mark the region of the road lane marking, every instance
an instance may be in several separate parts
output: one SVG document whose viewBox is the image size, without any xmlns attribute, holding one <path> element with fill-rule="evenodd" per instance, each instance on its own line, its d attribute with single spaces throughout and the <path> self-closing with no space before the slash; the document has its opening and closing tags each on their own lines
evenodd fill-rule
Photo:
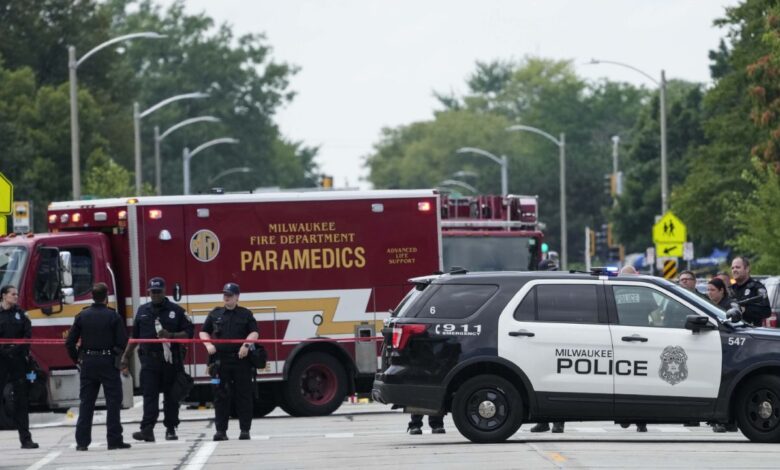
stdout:
<svg viewBox="0 0 780 470">
<path fill-rule="evenodd" d="M 212 453 L 216 448 L 219 442 L 215 442 L 206 442 L 196 453 L 193 457 L 187 464 L 184 468 L 187 470 L 199 470 L 204 467 Z"/>
<path fill-rule="evenodd" d="M 51 451 L 45 456 L 34 464 L 27 468 L 27 470 L 38 470 L 54 460 L 60 455 L 61 455 L 62 451 Z"/>
<path fill-rule="evenodd" d="M 327 438 L 350 438 L 354 437 L 354 433 L 350 432 L 343 432 L 341 433 L 333 433 L 325 434 L 324 437 Z"/>
</svg>

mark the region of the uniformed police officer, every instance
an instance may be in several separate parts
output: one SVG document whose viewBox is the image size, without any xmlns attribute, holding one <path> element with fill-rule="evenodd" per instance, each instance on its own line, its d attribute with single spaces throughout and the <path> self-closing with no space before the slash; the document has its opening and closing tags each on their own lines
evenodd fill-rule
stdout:
<svg viewBox="0 0 780 470">
<path fill-rule="evenodd" d="M 178 373 L 183 370 L 184 347 L 176 343 L 142 343 L 139 348 L 139 356 L 141 364 L 140 381 L 143 397 L 143 415 L 140 425 L 140 431 L 133 433 L 132 437 L 138 441 L 154 442 L 155 438 L 153 430 L 159 416 L 159 394 L 163 391 L 164 401 L 164 425 L 166 429 L 165 440 L 178 440 L 176 429 L 179 423 L 179 399 L 184 397 L 175 397 L 171 392 L 174 381 Z M 155 277 L 148 282 L 148 291 L 152 302 L 141 305 L 136 314 L 133 325 L 132 338 L 139 339 L 181 339 L 193 337 L 194 329 L 192 322 L 182 307 L 171 301 L 165 296 L 165 282 L 163 278 Z M 130 359 L 138 344 L 130 343 L 122 358 L 121 365 L 123 370 L 127 369 Z"/>
<path fill-rule="evenodd" d="M 123 442 L 120 414 L 122 399 L 122 389 L 119 366 L 119 357 L 128 345 L 127 333 L 123 318 L 114 309 L 107 307 L 108 288 L 105 283 L 96 283 L 92 289 L 93 304 L 80 312 L 75 318 L 66 340 L 66 348 L 71 359 L 80 365 L 80 404 L 76 430 L 77 451 L 86 451 L 91 442 L 91 432 L 94 409 L 100 386 L 103 386 L 107 410 L 106 421 L 108 450 L 131 448 L 130 444 Z M 81 339 L 81 346 L 77 350 L 77 343 Z"/>
<path fill-rule="evenodd" d="M 29 430 L 28 397 L 26 374 L 29 361 L 29 345 L 19 344 L 17 345 L 0 345 L 0 393 L 4 390 L 7 383 L 11 381 L 13 392 L 13 420 L 18 431 L 22 449 L 34 449 L 40 446 L 33 441 Z M 15 286 L 7 285 L 0 288 L 0 338 L 14 339 L 31 338 L 31 323 L 26 313 L 18 305 L 18 292 Z"/>
<path fill-rule="evenodd" d="M 740 304 L 743 311 L 743 320 L 747 323 L 757 326 L 762 326 L 763 320 L 767 318 L 771 315 L 771 307 L 766 292 L 765 286 L 760 282 L 750 277 L 750 262 L 745 256 L 739 256 L 734 258 L 731 265 L 732 273 L 735 283 L 732 287 L 735 301 L 740 302 L 746 299 L 750 300 Z"/>
<path fill-rule="evenodd" d="M 235 402 L 240 424 L 240 440 L 249 440 L 252 417 L 252 376 L 255 372 L 249 361 L 250 344 L 220 343 L 215 345 L 206 341 L 205 346 L 210 356 L 209 361 L 218 381 L 214 393 L 215 423 L 217 431 L 213 438 L 214 442 L 226 440 L 230 410 L 231 395 Z M 224 306 L 213 309 L 207 317 L 199 334 L 201 339 L 241 339 L 254 340 L 258 338 L 258 330 L 256 320 L 248 309 L 238 306 L 240 291 L 239 285 L 234 283 L 226 283 L 223 289 Z"/>
</svg>

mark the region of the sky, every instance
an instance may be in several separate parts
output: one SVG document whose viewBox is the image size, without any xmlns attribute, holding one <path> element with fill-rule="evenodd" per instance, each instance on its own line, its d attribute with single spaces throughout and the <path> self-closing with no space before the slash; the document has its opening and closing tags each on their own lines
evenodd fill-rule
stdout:
<svg viewBox="0 0 780 470">
<path fill-rule="evenodd" d="M 320 148 L 317 161 L 324 173 L 333 176 L 335 187 L 370 188 L 364 161 L 378 140 L 382 127 L 395 127 L 433 118 L 433 111 L 439 108 L 434 92 L 464 92 L 466 78 L 474 71 L 476 61 L 520 60 L 528 56 L 573 60 L 578 74 L 588 79 L 606 78 L 651 87 L 656 85 L 639 73 L 613 65 L 585 65 L 593 58 L 627 63 L 658 79 L 663 68 L 668 79 L 710 82 L 708 54 L 727 33 L 713 26 L 713 20 L 723 16 L 724 8 L 740 3 L 735 0 L 274 0 L 186 0 L 186 10 L 191 13 L 205 12 L 219 23 L 228 22 L 236 34 L 265 33 L 275 60 L 298 65 L 301 70 L 292 78 L 290 89 L 298 93 L 293 101 L 278 112 L 276 118 L 284 137 Z M 160 0 L 164 6 L 172 1 Z"/>
</svg>

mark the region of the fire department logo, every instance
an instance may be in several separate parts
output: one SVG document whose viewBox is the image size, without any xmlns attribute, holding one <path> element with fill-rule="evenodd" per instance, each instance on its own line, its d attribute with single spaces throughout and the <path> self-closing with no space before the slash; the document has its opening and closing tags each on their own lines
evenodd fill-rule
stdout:
<svg viewBox="0 0 780 470">
<path fill-rule="evenodd" d="M 198 260 L 202 262 L 208 262 L 214 259 L 220 251 L 220 243 L 216 234 L 210 230 L 204 229 L 196 232 L 192 237 L 190 243 L 190 250 L 192 255 Z"/>
<path fill-rule="evenodd" d="M 686 362 L 688 357 L 683 348 L 678 346 L 666 346 L 660 356 L 661 360 L 661 364 L 659 368 L 659 377 L 671 385 L 675 385 L 686 380 L 688 376 L 688 371 Z"/>
</svg>

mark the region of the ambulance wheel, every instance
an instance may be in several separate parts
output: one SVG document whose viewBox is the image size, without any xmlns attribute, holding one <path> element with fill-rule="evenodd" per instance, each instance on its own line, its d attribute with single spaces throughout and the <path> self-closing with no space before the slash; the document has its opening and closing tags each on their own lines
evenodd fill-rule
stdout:
<svg viewBox="0 0 780 470">
<path fill-rule="evenodd" d="M 322 416 L 330 414 L 340 407 L 347 393 L 347 374 L 341 363 L 329 354 L 320 352 L 306 353 L 294 363 L 290 371 L 288 379 L 284 386 L 285 405 L 283 409 L 293 416 Z"/>
<path fill-rule="evenodd" d="M 522 423 L 523 411 L 522 397 L 516 388 L 508 381 L 499 376 L 491 375 L 480 375 L 467 381 L 456 390 L 452 405 L 452 415 L 454 423 L 461 434 L 472 442 L 481 443 L 502 442 L 512 436 L 519 428 Z"/>
<path fill-rule="evenodd" d="M 12 430 L 17 428 L 13 420 L 13 393 L 11 384 L 7 383 L 0 394 L 0 430 Z"/>
<path fill-rule="evenodd" d="M 768 375 L 762 375 L 749 380 L 740 390 L 736 400 L 735 415 L 740 429 L 744 435 L 754 442 L 775 443 L 780 442 L 780 377 Z"/>
<path fill-rule="evenodd" d="M 265 386 L 262 384 L 257 384 L 258 390 L 258 394 L 253 399 L 253 416 L 256 418 L 260 418 L 266 416 L 276 408 L 277 402 L 274 391 L 271 387 Z"/>
</svg>

